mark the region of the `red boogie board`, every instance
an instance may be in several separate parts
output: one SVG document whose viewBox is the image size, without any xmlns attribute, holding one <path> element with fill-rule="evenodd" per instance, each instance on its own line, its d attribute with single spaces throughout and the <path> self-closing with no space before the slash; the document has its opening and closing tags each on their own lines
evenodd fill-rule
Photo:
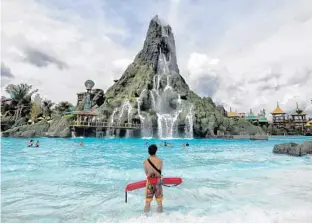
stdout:
<svg viewBox="0 0 312 224">
<path fill-rule="evenodd" d="M 132 191 L 137 189 L 144 188 L 146 185 L 146 180 L 142 180 L 144 181 L 139 181 L 134 183 L 128 184 L 125 189 L 125 201 L 127 204 L 127 193 L 128 191 Z M 172 177 L 165 177 L 167 178 L 162 178 L 162 181 L 164 185 L 178 185 L 182 183 L 182 178 Z"/>
</svg>

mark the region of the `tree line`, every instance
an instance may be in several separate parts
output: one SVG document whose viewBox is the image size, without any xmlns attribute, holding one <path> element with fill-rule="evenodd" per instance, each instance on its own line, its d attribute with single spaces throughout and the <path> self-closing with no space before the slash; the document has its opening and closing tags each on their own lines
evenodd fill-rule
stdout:
<svg viewBox="0 0 312 224">
<path fill-rule="evenodd" d="M 66 112 L 72 112 L 75 108 L 71 103 L 67 101 L 62 101 L 57 104 L 48 99 L 43 99 L 38 92 L 38 89 L 33 89 L 33 85 L 22 83 L 20 84 L 10 84 L 5 87 L 5 91 L 11 96 L 8 98 L 2 97 L 1 102 L 1 120 L 4 118 L 12 118 L 9 120 L 16 120 L 20 118 L 27 118 L 34 123 L 38 121 L 43 119 L 48 120 L 52 119 L 52 113 L 60 114 L 64 114 Z"/>
</svg>

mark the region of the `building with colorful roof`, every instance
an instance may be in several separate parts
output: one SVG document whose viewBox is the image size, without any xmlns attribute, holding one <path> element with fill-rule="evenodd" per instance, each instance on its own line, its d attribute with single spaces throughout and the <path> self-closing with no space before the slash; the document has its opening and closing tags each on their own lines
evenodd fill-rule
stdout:
<svg viewBox="0 0 312 224">
<path fill-rule="evenodd" d="M 232 112 L 232 110 L 230 107 L 230 112 L 227 112 L 227 117 L 230 118 L 236 119 L 240 117 L 239 116 L 237 112 Z"/>
<path fill-rule="evenodd" d="M 272 118 L 273 126 L 275 126 L 279 128 L 281 127 L 285 127 L 286 123 L 286 113 L 279 107 L 279 103 L 277 101 L 277 106 L 275 110 L 270 114 L 272 114 Z"/>
<path fill-rule="evenodd" d="M 257 124 L 261 126 L 267 125 L 266 126 L 270 125 L 269 124 L 269 121 L 267 119 L 265 115 L 265 111 L 263 108 L 263 111 L 262 109 L 258 115 L 258 117 Z"/>
<path fill-rule="evenodd" d="M 250 109 L 250 111 L 246 117 L 244 118 L 247 120 L 253 121 L 257 121 L 258 119 L 259 118 L 255 115 L 254 114 L 252 111 L 252 109 Z"/>
</svg>

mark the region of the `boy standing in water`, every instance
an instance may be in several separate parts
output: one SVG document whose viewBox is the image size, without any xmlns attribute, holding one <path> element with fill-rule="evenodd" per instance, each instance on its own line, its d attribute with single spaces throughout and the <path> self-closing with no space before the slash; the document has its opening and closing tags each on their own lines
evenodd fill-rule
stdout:
<svg viewBox="0 0 312 224">
<path fill-rule="evenodd" d="M 156 157 L 157 147 L 154 143 L 148 147 L 148 152 L 150 156 L 145 162 L 144 160 L 144 166 L 145 172 L 147 176 L 146 193 L 146 202 L 144 210 L 146 213 L 150 211 L 150 205 L 153 199 L 154 194 L 158 205 L 157 212 L 162 212 L 163 208 L 162 207 L 162 199 L 163 195 L 162 186 L 161 173 L 163 165 L 163 161 Z"/>
</svg>

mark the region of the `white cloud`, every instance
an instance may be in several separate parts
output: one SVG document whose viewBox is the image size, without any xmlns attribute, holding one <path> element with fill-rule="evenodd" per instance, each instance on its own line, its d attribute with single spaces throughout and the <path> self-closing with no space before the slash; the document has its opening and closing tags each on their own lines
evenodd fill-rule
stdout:
<svg viewBox="0 0 312 224">
<path fill-rule="evenodd" d="M 219 87 L 221 79 L 221 77 L 218 69 L 218 65 L 219 59 L 210 59 L 207 55 L 198 53 L 192 53 L 188 61 L 187 68 L 189 72 L 188 78 L 188 82 L 195 92 L 202 95 L 203 94 L 207 94 L 211 96 L 213 96 Z"/>
<path fill-rule="evenodd" d="M 127 58 L 122 58 L 124 59 L 119 59 L 112 62 L 113 66 L 113 70 L 115 75 L 114 74 L 114 78 L 119 79 L 121 75 L 126 69 L 133 61 L 133 59 L 131 60 Z"/>
<path fill-rule="evenodd" d="M 251 108 L 256 112 L 264 107 L 270 113 L 279 101 L 282 108 L 287 111 L 295 108 L 295 102 L 298 101 L 302 107 L 308 107 L 312 96 L 312 15 L 312 2 L 308 0 L 288 1 L 249 2 L 209 1 L 184 1 L 172 0 L 169 5 L 167 1 L 155 2 L 151 1 L 138 4 L 115 4 L 105 0 L 82 1 L 59 1 L 71 7 L 55 8 L 54 4 L 45 5 L 40 1 L 30 0 L 2 1 L 2 60 L 11 70 L 16 78 L 8 80 L 14 83 L 26 82 L 33 84 L 45 96 L 55 101 L 66 100 L 76 102 L 76 92 L 83 91 L 85 79 L 94 79 L 97 88 L 106 89 L 113 84 L 113 79 L 118 79 L 124 70 L 142 47 L 149 21 L 156 13 L 169 22 L 173 29 L 177 47 L 177 58 L 181 73 L 194 91 L 202 95 L 210 95 L 216 101 L 240 111 L 247 111 Z M 70 8 L 80 6 L 82 14 Z M 83 13 L 92 14 L 91 18 L 83 15 Z M 117 40 L 125 41 L 122 46 Z M 113 12 L 111 17 L 107 12 Z"/>
<path fill-rule="evenodd" d="M 201 50 L 201 56 L 195 58 L 193 53 L 189 57 L 189 61 L 188 68 L 190 76 L 185 79 L 191 83 L 191 87 L 196 91 L 199 84 L 211 79 L 211 68 L 207 55 L 220 58 L 219 68 L 217 70 L 217 74 L 220 84 L 216 91 L 212 96 L 216 101 L 221 102 L 229 107 L 236 108 L 240 111 L 249 111 L 249 107 L 256 111 L 265 108 L 268 113 L 275 109 L 277 100 L 285 111 L 292 111 L 296 106 L 297 100 L 304 109 L 310 102 L 312 94 L 312 1 L 302 1 L 295 4 L 290 4 L 284 7 L 280 8 L 265 16 L 257 13 L 230 27 L 223 37 L 218 41 L 218 45 L 211 50 Z M 199 87 L 209 93 L 209 85 Z M 199 73 L 204 75 L 194 75 Z M 195 81 L 195 76 L 199 79 Z"/>
<path fill-rule="evenodd" d="M 72 102 L 76 102 L 76 92 L 84 91 L 84 81 L 87 79 L 92 79 L 96 82 L 96 87 L 106 89 L 113 84 L 113 78 L 115 77 L 116 61 L 120 60 L 120 58 L 124 63 L 127 57 L 133 57 L 133 53 L 128 48 L 128 51 L 108 37 L 110 34 L 119 35 L 126 35 L 119 27 L 112 27 L 103 20 L 93 21 L 85 20 L 72 11 L 48 7 L 31 0 L 24 1 L 3 1 L 2 6 L 2 59 L 14 72 L 15 78 L 11 83 L 19 83 L 24 82 L 33 84 L 35 88 L 39 88 L 42 95 L 55 101 L 68 100 Z M 121 65 L 117 63 L 117 67 Z M 64 68 L 60 67 L 64 64 Z"/>
</svg>

